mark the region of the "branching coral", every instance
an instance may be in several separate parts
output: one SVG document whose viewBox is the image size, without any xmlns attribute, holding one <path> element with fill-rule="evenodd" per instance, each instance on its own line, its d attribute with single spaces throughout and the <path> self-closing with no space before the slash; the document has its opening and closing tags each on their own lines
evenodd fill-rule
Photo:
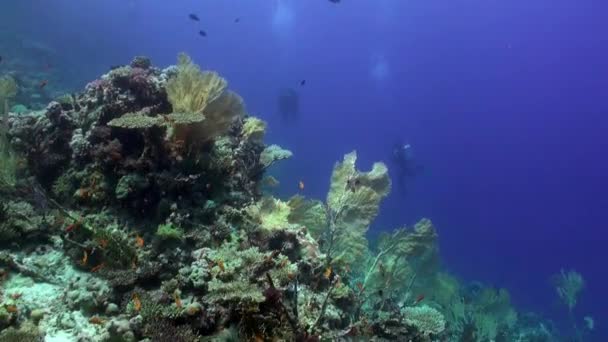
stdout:
<svg viewBox="0 0 608 342">
<path fill-rule="evenodd" d="M 287 258 L 268 252 L 262 252 L 256 247 L 241 249 L 237 243 L 231 242 L 225 242 L 219 249 L 206 251 L 205 256 L 211 266 L 209 272 L 212 278 L 208 284 L 209 293 L 204 299 L 212 303 L 229 303 L 239 306 L 260 303 L 265 300 L 264 291 L 267 287 L 266 283 L 267 273 L 273 277 L 276 286 L 281 286 L 290 282 L 290 275 L 295 274 L 295 265 L 291 264 Z"/>
</svg>

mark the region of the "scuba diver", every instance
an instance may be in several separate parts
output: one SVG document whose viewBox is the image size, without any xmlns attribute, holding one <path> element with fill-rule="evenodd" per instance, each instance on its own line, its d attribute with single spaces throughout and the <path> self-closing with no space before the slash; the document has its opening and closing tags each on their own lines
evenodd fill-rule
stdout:
<svg viewBox="0 0 608 342">
<path fill-rule="evenodd" d="M 294 121 L 298 118 L 299 112 L 299 95 L 294 89 L 290 88 L 284 88 L 279 91 L 277 99 L 277 103 L 278 111 L 283 120 L 289 122 Z"/>
<path fill-rule="evenodd" d="M 414 159 L 412 146 L 408 144 L 397 143 L 393 145 L 391 160 L 395 165 L 397 179 L 402 195 L 406 195 L 409 185 L 410 180 L 418 175 L 422 172 L 422 166 L 416 163 L 415 159 Z"/>
</svg>

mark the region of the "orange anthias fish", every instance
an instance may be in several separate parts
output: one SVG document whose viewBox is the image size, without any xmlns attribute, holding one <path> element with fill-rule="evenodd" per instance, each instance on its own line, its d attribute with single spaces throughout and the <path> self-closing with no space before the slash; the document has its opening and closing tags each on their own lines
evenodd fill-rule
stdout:
<svg viewBox="0 0 608 342">
<path fill-rule="evenodd" d="M 8 313 L 17 313 L 19 311 L 16 305 L 6 305 L 5 308 Z"/>
<path fill-rule="evenodd" d="M 137 235 L 136 234 L 135 243 L 138 248 L 142 248 L 144 245 L 144 240 L 141 236 Z"/>
<path fill-rule="evenodd" d="M 134 293 L 132 297 L 134 305 L 134 309 L 137 313 L 138 312 L 141 310 L 142 304 L 140 299 L 137 293 Z"/>
<path fill-rule="evenodd" d="M 182 306 L 182 302 L 179 296 L 179 294 L 176 290 L 174 293 L 174 297 L 175 303 L 177 308 L 181 308 Z"/>
<path fill-rule="evenodd" d="M 100 239 L 97 241 L 101 249 L 105 249 L 108 246 L 109 242 L 107 239 Z"/>
<path fill-rule="evenodd" d="M 89 323 L 97 325 L 100 325 L 105 323 L 105 320 L 104 320 L 98 316 L 94 316 L 89 319 Z"/>
<path fill-rule="evenodd" d="M 303 181 L 299 181 L 299 187 L 300 191 L 303 191 L 305 187 L 305 185 Z"/>
<path fill-rule="evenodd" d="M 79 224 L 77 223 L 73 223 L 69 225 L 68 225 L 65 230 L 66 233 L 68 233 L 76 229 L 77 227 L 78 229 Z"/>
<path fill-rule="evenodd" d="M 42 80 L 39 84 L 39 88 L 42 89 L 47 85 L 49 81 L 47 80 Z"/>
<path fill-rule="evenodd" d="M 102 269 L 105 265 L 106 264 L 102 262 L 102 263 L 92 268 L 91 271 L 93 273 L 97 272 Z"/>
<path fill-rule="evenodd" d="M 332 273 L 332 269 L 330 265 L 329 267 L 327 267 L 323 274 L 323 276 L 325 279 L 329 279 Z"/>
<path fill-rule="evenodd" d="M 83 256 L 81 260 L 81 265 L 84 266 L 87 264 L 88 258 L 88 253 L 85 249 L 83 252 Z"/>
</svg>

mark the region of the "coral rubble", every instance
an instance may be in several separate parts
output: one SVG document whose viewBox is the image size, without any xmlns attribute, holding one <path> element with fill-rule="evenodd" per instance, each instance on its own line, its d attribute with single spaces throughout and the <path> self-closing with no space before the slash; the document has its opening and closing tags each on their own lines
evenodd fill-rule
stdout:
<svg viewBox="0 0 608 342">
<path fill-rule="evenodd" d="M 0 131 L 0 147 L 21 165 L 6 171 L 0 166 L 0 192 L 0 225 L 2 297 L 0 327 L 9 338 L 85 341 L 222 341 L 227 340 L 280 341 L 360 340 L 433 341 L 488 341 L 516 334 L 517 318 L 505 291 L 480 287 L 477 291 L 469 290 L 440 269 L 435 226 L 427 219 L 382 235 L 372 249 L 365 236 L 391 186 L 387 166 L 377 162 L 368 173 L 356 169 L 356 152 L 349 153 L 334 167 L 326 202 L 295 196 L 286 201 L 263 195 L 265 171 L 276 162 L 290 157 L 292 153 L 275 145 L 264 145 L 266 122 L 246 114 L 242 98 L 229 90 L 227 81 L 214 72 L 201 71 L 187 55 L 180 55 L 178 65 L 160 70 L 142 56 L 88 84 L 83 92 L 52 102 L 43 110 L 26 113 L 10 113 Z M 8 80 L 1 97 L 12 95 Z"/>
</svg>

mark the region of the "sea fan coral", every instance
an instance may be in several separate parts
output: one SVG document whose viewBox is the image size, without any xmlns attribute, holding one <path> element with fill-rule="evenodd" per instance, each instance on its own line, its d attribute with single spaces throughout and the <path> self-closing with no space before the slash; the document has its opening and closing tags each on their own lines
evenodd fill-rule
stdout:
<svg viewBox="0 0 608 342">
<path fill-rule="evenodd" d="M 208 104 L 215 100 L 223 93 L 227 86 L 227 81 L 214 72 L 204 72 L 194 63 L 188 55 L 182 53 L 178 57 L 177 75 L 168 81 L 166 87 L 167 94 L 175 112 L 195 113 L 202 114 Z"/>
<path fill-rule="evenodd" d="M 342 162 L 335 165 L 331 180 L 330 190 L 327 196 L 327 206 L 329 211 L 330 223 L 328 234 L 332 250 L 328 251 L 333 259 L 351 264 L 361 257 L 367 248 L 365 234 L 371 223 L 378 213 L 380 202 L 390 193 L 391 185 L 387 168 L 383 163 L 375 163 L 369 172 L 358 171 L 355 166 L 357 158 L 356 151 L 345 155 Z"/>
</svg>

